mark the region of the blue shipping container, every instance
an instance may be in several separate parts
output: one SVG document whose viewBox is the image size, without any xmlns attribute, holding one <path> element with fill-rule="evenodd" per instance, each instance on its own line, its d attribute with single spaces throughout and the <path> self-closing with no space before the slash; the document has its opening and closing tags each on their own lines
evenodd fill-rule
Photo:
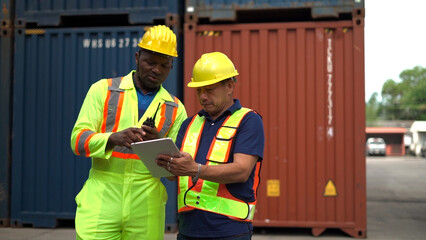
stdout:
<svg viewBox="0 0 426 240">
<path fill-rule="evenodd" d="M 16 18 L 26 22 L 33 22 L 40 26 L 59 26 L 61 16 L 73 16 L 96 15 L 128 14 L 128 20 L 130 24 L 152 24 L 155 19 L 165 19 L 168 14 L 179 14 L 180 8 L 179 0 L 163 0 L 159 1 L 153 0 L 137 0 L 131 1 L 127 0 L 123 1 L 115 0 L 59 0 L 51 1 L 29 0 L 16 0 Z"/>
<path fill-rule="evenodd" d="M 168 194 L 168 200 L 166 206 L 166 214 L 165 231 L 168 232 L 176 232 L 178 231 L 178 227 L 177 204 L 177 181 L 171 181 L 165 178 L 160 179 L 165 186 Z"/>
<path fill-rule="evenodd" d="M 10 33 L 11 29 L 1 29 L 0 38 L 0 54 L 1 58 L 0 63 L 0 111 L 1 115 L 0 120 L 0 226 L 9 226 L 10 200 L 10 160 L 11 162 L 10 147 L 11 99 L 11 66 L 12 58 L 11 54 L 12 44 L 12 38 Z"/>
<path fill-rule="evenodd" d="M 13 45 L 12 43 L 11 14 L 14 12 L 11 9 L 11 0 L 0 0 L 1 7 L 0 16 L 1 25 L 0 28 L 0 111 L 1 115 L 0 122 L 0 226 L 4 227 L 9 226 L 10 212 L 10 163 L 11 159 L 10 148 L 11 98 L 11 75 L 12 49 Z"/>
<path fill-rule="evenodd" d="M 137 45 L 144 32 L 144 26 L 137 27 L 46 29 L 17 29 L 15 33 L 16 43 L 14 64 L 13 129 L 12 152 L 11 225 L 31 225 L 35 227 L 56 227 L 59 219 L 74 219 L 76 206 L 74 199 L 87 178 L 91 159 L 75 156 L 70 149 L 70 134 L 86 94 L 91 84 L 102 78 L 121 76 L 126 75 L 130 70 L 135 69 L 135 52 L 139 49 Z M 182 82 L 181 75 L 182 57 L 175 59 L 173 68 L 164 86 L 177 96 L 181 95 L 176 87 Z M 176 203 L 176 194 L 170 194 L 168 205 Z M 173 211 L 172 216 L 176 213 L 176 208 L 168 208 L 168 211 Z M 183 55 L 178 48 L 178 54 Z"/>
<path fill-rule="evenodd" d="M 218 0 L 220 1 L 212 0 L 186 0 L 186 14 L 194 14 L 199 18 L 207 18 L 211 21 L 237 21 L 237 11 L 278 10 L 310 9 L 312 18 L 337 17 L 342 13 L 352 13 L 353 9 L 364 8 L 364 0 L 314 0 Z M 254 14 L 251 18 L 255 19 L 260 17 L 256 14 Z"/>
</svg>

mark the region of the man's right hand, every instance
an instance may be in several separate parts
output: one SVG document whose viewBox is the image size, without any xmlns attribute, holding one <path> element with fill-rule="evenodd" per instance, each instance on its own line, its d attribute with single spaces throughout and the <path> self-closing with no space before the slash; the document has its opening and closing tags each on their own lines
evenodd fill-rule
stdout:
<svg viewBox="0 0 426 240">
<path fill-rule="evenodd" d="M 108 141 L 106 148 L 107 150 L 111 149 L 116 146 L 122 146 L 126 147 L 130 149 L 131 145 L 131 143 L 143 141 L 142 137 L 144 133 L 144 131 L 140 128 L 128 128 L 118 132 L 112 133 L 109 138 Z"/>
</svg>

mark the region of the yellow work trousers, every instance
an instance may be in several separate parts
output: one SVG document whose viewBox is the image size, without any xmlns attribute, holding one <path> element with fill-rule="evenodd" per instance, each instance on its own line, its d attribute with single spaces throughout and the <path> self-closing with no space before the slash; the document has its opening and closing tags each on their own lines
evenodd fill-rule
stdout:
<svg viewBox="0 0 426 240">
<path fill-rule="evenodd" d="M 77 235 L 75 239 L 90 240 L 128 240 L 132 239 L 143 240 L 163 240 L 165 228 L 165 206 L 167 199 L 167 193 L 164 186 L 158 178 L 153 178 L 148 174 L 144 176 L 133 174 L 120 174 L 92 169 L 90 171 L 89 177 L 84 186 L 76 198 L 77 207 L 75 225 Z"/>
</svg>

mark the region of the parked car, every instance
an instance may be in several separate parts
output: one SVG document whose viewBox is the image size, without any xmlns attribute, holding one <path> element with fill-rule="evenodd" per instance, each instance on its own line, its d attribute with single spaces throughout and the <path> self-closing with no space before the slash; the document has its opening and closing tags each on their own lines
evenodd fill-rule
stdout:
<svg viewBox="0 0 426 240">
<path fill-rule="evenodd" d="M 383 138 L 369 138 L 367 141 L 366 145 L 366 149 L 367 155 L 380 155 L 385 156 L 386 154 L 386 144 Z"/>
</svg>

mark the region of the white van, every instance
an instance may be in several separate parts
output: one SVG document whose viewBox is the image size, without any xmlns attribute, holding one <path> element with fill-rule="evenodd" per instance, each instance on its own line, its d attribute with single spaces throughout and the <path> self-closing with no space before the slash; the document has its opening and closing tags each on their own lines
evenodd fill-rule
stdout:
<svg viewBox="0 0 426 240">
<path fill-rule="evenodd" d="M 368 156 L 373 155 L 380 155 L 385 156 L 386 154 L 386 144 L 383 138 L 370 138 L 367 140 L 366 147 L 366 152 Z"/>
</svg>

